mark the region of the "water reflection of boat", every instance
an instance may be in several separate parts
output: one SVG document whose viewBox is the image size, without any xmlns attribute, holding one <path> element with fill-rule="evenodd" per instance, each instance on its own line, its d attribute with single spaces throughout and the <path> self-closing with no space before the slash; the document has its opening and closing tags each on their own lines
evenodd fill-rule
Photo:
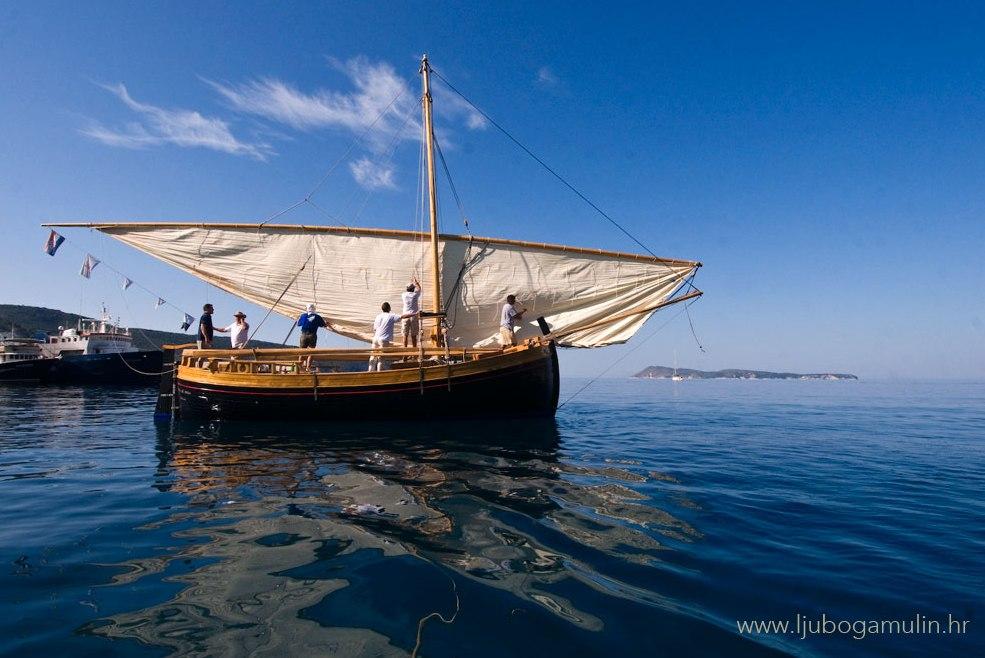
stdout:
<svg viewBox="0 0 985 658">
<path fill-rule="evenodd" d="M 654 486 L 661 478 L 614 464 L 597 467 L 564 459 L 556 424 L 503 424 L 493 429 L 468 424 L 416 425 L 297 425 L 283 435 L 257 435 L 255 425 L 160 428 L 157 487 L 187 496 L 188 504 L 145 530 L 170 530 L 180 548 L 128 561 L 114 582 L 123 586 L 164 571 L 183 589 L 169 600 L 100 620 L 83 631 L 204 655 L 277 654 L 405 655 L 413 647 L 419 619 L 437 610 L 449 616 L 458 598 L 463 614 L 452 624 L 425 633 L 427 655 L 460 655 L 462 643 L 476 643 L 473 655 L 537 655 L 549 651 L 552 637 L 576 635 L 590 653 L 606 650 L 605 628 L 636 635 L 641 649 L 687 647 L 672 634 L 645 635 L 651 627 L 728 635 L 704 622 L 678 615 L 679 606 L 652 586 L 668 541 L 691 541 L 701 536 L 693 527 L 650 503 L 639 487 Z"/>
</svg>

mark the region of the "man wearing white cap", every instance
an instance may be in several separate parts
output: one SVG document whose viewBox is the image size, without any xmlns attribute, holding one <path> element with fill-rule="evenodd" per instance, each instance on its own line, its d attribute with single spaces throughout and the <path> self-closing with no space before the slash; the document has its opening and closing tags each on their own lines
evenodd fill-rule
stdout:
<svg viewBox="0 0 985 658">
<path fill-rule="evenodd" d="M 315 312 L 315 305 L 312 303 L 307 306 L 306 312 L 301 314 L 297 323 L 297 326 L 301 327 L 300 348 L 315 348 L 317 344 L 317 330 L 320 328 L 327 328 L 327 325 L 323 318 Z"/>
</svg>

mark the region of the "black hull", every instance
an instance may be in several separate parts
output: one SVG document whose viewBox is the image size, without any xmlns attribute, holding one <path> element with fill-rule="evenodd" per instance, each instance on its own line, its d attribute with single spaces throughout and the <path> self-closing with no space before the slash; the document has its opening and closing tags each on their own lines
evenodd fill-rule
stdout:
<svg viewBox="0 0 985 658">
<path fill-rule="evenodd" d="M 387 385 L 370 388 L 297 391 L 223 386 L 176 380 L 176 390 L 180 417 L 237 420 L 295 421 L 300 420 L 386 420 L 464 418 L 552 418 L 558 407 L 559 375 L 556 348 L 552 343 L 543 358 L 520 365 L 453 379 L 449 387 L 447 380 L 427 383 L 422 393 L 419 385 Z"/>
<path fill-rule="evenodd" d="M 57 359 L 36 359 L 32 360 L 19 361 L 0 364 L 0 382 L 7 383 L 23 382 L 28 383 L 37 383 L 45 381 L 52 367 L 57 363 Z"/>
<path fill-rule="evenodd" d="M 120 353 L 64 356 L 59 359 L 54 359 L 42 382 L 54 384 L 92 385 L 114 386 L 118 385 L 135 386 L 156 386 L 160 379 L 163 361 L 163 353 L 157 350 Z"/>
</svg>

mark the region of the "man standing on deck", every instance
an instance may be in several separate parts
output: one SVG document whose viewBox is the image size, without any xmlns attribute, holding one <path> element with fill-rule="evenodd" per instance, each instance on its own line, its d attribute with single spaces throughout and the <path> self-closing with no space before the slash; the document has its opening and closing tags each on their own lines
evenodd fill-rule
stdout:
<svg viewBox="0 0 985 658">
<path fill-rule="evenodd" d="M 301 314 L 297 323 L 297 326 L 301 327 L 300 348 L 315 348 L 317 344 L 317 330 L 320 328 L 327 328 L 327 325 L 323 318 L 315 312 L 315 305 L 312 303 L 307 306 L 306 312 Z"/>
<path fill-rule="evenodd" d="M 520 321 L 527 309 L 517 310 L 515 306 L 516 302 L 516 295 L 509 294 L 501 311 L 500 342 L 504 348 L 517 345 L 514 330 L 516 323 Z"/>
<path fill-rule="evenodd" d="M 408 348 L 408 338 L 415 349 L 418 344 L 418 337 L 420 324 L 418 314 L 421 291 L 421 287 L 418 280 L 415 276 L 411 283 L 407 286 L 406 291 L 402 293 L 403 311 L 405 319 L 402 320 L 403 346 Z M 405 317 L 409 313 L 413 313 L 412 317 Z"/>
<path fill-rule="evenodd" d="M 244 349 L 248 341 L 249 324 L 245 321 L 247 316 L 243 312 L 239 311 L 234 316 L 234 322 L 220 331 L 227 331 L 231 333 L 230 338 L 232 349 Z"/>
<path fill-rule="evenodd" d="M 214 331 L 227 332 L 227 328 L 214 328 L 212 320 L 213 306 L 207 303 L 203 307 L 203 314 L 200 319 L 198 329 L 197 344 L 199 349 L 209 349 L 213 347 Z"/>
<path fill-rule="evenodd" d="M 391 307 L 388 302 L 384 302 L 381 307 L 382 312 L 375 317 L 374 324 L 374 336 L 372 342 L 372 348 L 381 348 L 390 347 L 392 343 L 394 331 L 394 324 L 398 319 L 402 320 L 417 315 L 419 311 L 398 315 L 391 312 Z M 373 355 L 369 360 L 368 371 L 378 371 L 383 370 L 383 361 L 381 357 Z"/>
</svg>

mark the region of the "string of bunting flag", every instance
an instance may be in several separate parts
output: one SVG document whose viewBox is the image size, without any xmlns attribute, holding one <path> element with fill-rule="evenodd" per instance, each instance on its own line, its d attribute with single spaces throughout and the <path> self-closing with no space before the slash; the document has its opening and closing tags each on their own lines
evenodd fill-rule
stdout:
<svg viewBox="0 0 985 658">
<path fill-rule="evenodd" d="M 155 292 L 140 284 L 107 263 L 95 257 L 87 251 L 69 243 L 71 247 L 84 254 L 84 258 L 79 272 L 80 276 L 86 279 L 91 279 L 92 273 L 98 265 L 102 265 L 120 277 L 122 290 L 127 291 L 131 286 L 135 286 L 149 294 L 156 299 L 154 309 L 158 309 L 162 306 L 168 306 L 182 313 L 183 320 L 179 327 L 186 332 L 195 319 L 191 314 L 169 302 Z M 66 238 L 52 229 L 43 247 L 43 251 L 50 256 L 55 256 L 62 245 L 66 243 Z"/>
</svg>

